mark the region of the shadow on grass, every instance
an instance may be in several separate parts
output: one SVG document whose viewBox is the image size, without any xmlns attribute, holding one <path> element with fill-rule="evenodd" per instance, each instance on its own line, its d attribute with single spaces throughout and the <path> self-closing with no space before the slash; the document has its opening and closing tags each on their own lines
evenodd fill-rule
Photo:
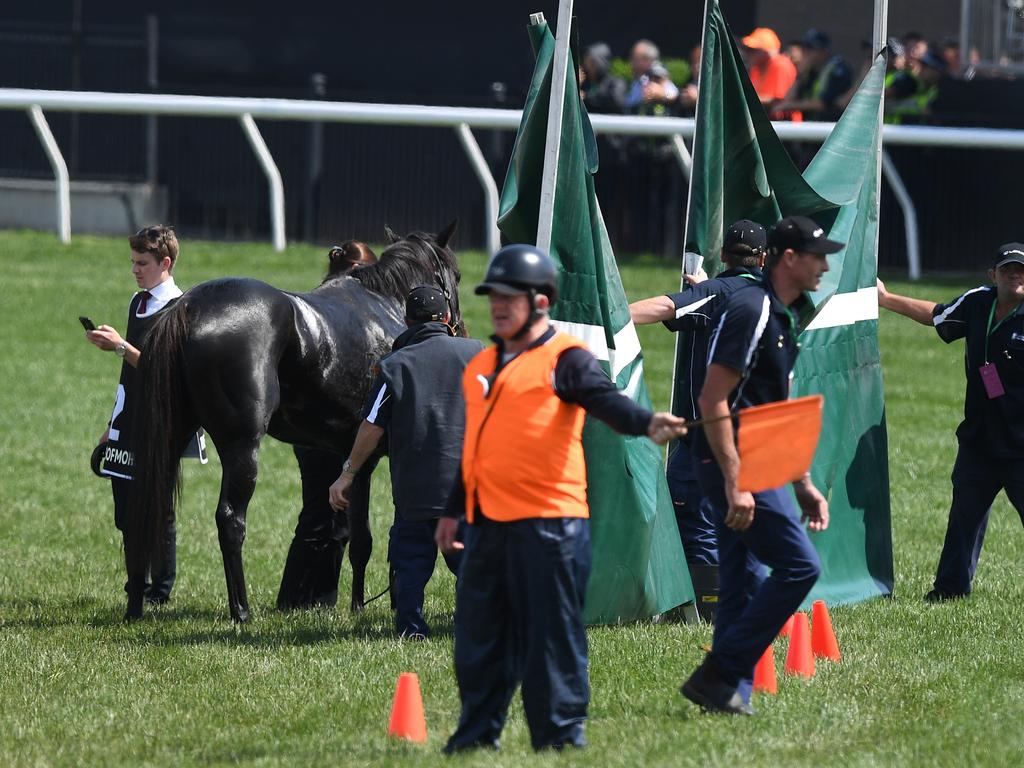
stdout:
<svg viewBox="0 0 1024 768">
<path fill-rule="evenodd" d="M 0 597 L 0 626 L 7 628 L 45 629 L 78 625 L 88 625 L 95 621 L 104 623 L 105 614 L 110 610 L 109 603 L 90 596 L 78 596 L 66 601 L 61 601 L 32 597 Z M 111 614 L 109 623 L 114 624 L 115 615 Z M 115 618 L 120 621 L 120 614 Z"/>
</svg>

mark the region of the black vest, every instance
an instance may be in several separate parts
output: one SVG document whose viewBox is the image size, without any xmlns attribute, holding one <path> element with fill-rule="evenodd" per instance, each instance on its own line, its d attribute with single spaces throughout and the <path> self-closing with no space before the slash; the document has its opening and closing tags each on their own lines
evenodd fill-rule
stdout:
<svg viewBox="0 0 1024 768">
<path fill-rule="evenodd" d="M 447 510 L 461 512 L 463 495 L 461 475 L 461 458 L 465 419 L 465 405 L 462 387 L 462 375 L 468 361 L 484 348 L 478 340 L 451 337 L 442 323 L 425 323 L 412 327 L 396 341 L 395 350 L 380 361 L 380 372 L 391 398 L 391 417 L 387 428 L 394 504 L 400 515 L 406 520 L 425 520 L 439 517 Z"/>
<path fill-rule="evenodd" d="M 101 469 L 103 474 L 124 479 L 132 479 L 134 463 L 133 447 L 134 443 L 132 410 L 136 399 L 142 395 L 138 391 L 138 370 L 123 360 L 113 414 L 111 418 L 110 431 Z M 140 348 L 151 325 L 162 312 L 173 305 L 178 299 L 171 299 L 159 311 L 144 317 L 137 317 L 137 311 L 142 296 L 138 292 L 130 302 L 125 340 L 134 347 Z"/>
</svg>

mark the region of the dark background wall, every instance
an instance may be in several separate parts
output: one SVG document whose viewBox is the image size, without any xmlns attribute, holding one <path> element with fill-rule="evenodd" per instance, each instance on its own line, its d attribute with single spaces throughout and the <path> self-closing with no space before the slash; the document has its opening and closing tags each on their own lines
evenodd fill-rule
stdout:
<svg viewBox="0 0 1024 768">
<path fill-rule="evenodd" d="M 518 107 L 530 79 L 532 58 L 525 31 L 529 12 L 541 10 L 554 22 L 558 4 L 552 0 L 453 0 L 437 4 L 392 0 L 373 3 L 251 0 L 247 3 L 187 0 L 165 3 L 113 0 L 41 0 L 7 5 L 0 12 L 0 86 L 127 91 L 147 91 L 147 14 L 157 15 L 158 91 L 200 94 L 309 97 L 311 74 L 326 75 L 325 99 Z M 264 121 L 260 126 L 285 179 L 289 237 L 324 242 L 351 237 L 379 240 L 384 222 L 398 229 L 438 227 L 457 214 L 462 221 L 459 245 L 483 245 L 483 203 L 479 185 L 450 130 L 324 125 L 323 152 L 318 175 L 309 171 L 310 125 Z M 169 220 L 190 236 L 264 239 L 269 228 L 266 182 L 236 123 L 229 120 L 160 118 L 155 180 L 169 189 Z M 1020 152 L 897 148 L 892 154 L 919 208 L 926 267 L 963 268 L 963 254 L 1024 237 L 1018 228 L 1018 203 L 1009 181 L 1024 174 Z M 647 36 L 660 44 L 665 56 L 684 56 L 699 39 L 703 2 L 612 2 L 577 0 L 577 31 L 583 44 L 604 39 L 623 57 L 636 39 Z M 54 114 L 48 116 L 76 179 L 147 180 L 145 118 Z M 722 6 L 735 33 L 744 34 L 756 25 L 774 25 L 785 41 L 813 25 L 830 31 L 839 51 L 856 63 L 861 55 L 860 41 L 870 36 L 872 0 L 820 0 L 812 4 L 788 0 L 723 0 Z M 0 112 L 0 176 L 50 178 L 50 170 L 24 115 Z M 664 239 L 655 247 L 634 236 L 636 220 L 645 214 L 631 190 L 603 203 L 616 247 L 623 251 L 652 250 L 675 254 L 686 199 L 670 215 Z M 891 0 L 890 32 L 918 29 L 934 39 L 956 32 L 959 0 Z M 971 94 L 984 94 L 981 113 L 943 115 L 945 123 L 1024 126 L 1024 98 L 1005 83 L 969 84 Z M 881 257 L 884 263 L 903 263 L 902 219 L 886 191 L 883 196 Z M 503 178 L 512 135 L 478 130 L 477 136 L 499 181 Z M 496 101 L 495 81 L 505 84 L 504 101 Z M 677 170 L 671 170 L 675 186 L 686 189 Z"/>
</svg>

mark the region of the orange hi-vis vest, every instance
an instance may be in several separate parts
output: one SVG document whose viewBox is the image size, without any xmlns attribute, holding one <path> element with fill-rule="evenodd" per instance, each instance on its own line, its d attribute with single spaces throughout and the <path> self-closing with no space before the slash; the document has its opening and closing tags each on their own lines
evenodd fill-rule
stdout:
<svg viewBox="0 0 1024 768">
<path fill-rule="evenodd" d="M 490 520 L 505 522 L 531 518 L 589 517 L 586 495 L 586 471 L 582 441 L 585 412 L 580 406 L 562 401 L 554 391 L 554 371 L 560 353 L 570 348 L 587 346 L 581 341 L 559 331 L 544 344 L 525 350 L 506 364 L 492 382 L 499 354 L 497 347 L 490 347 L 477 354 L 466 367 L 463 378 L 466 407 L 466 423 L 462 461 L 467 521 L 472 523 L 476 507 Z"/>
</svg>

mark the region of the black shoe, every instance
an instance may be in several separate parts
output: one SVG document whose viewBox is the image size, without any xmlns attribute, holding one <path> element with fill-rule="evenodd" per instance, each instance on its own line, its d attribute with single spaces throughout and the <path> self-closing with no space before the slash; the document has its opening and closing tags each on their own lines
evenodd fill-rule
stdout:
<svg viewBox="0 0 1024 768">
<path fill-rule="evenodd" d="M 454 743 L 450 740 L 442 750 L 442 753 L 446 755 L 452 755 L 479 749 L 498 751 L 500 747 L 499 741 L 495 739 L 493 740 L 483 740 L 460 744 Z"/>
<path fill-rule="evenodd" d="M 960 599 L 967 597 L 970 593 L 954 593 L 946 592 L 937 588 L 933 588 L 923 598 L 926 603 L 938 603 L 947 602 Z"/>
<path fill-rule="evenodd" d="M 722 678 L 711 662 L 710 657 L 706 657 L 704 661 L 683 684 L 680 689 L 683 696 L 700 707 L 703 711 L 748 716 L 753 715 L 753 710 L 744 702 L 735 685 L 731 685 Z"/>
<path fill-rule="evenodd" d="M 169 602 L 170 596 L 165 594 L 151 593 L 145 593 L 145 602 L 150 605 L 163 605 Z"/>
</svg>

